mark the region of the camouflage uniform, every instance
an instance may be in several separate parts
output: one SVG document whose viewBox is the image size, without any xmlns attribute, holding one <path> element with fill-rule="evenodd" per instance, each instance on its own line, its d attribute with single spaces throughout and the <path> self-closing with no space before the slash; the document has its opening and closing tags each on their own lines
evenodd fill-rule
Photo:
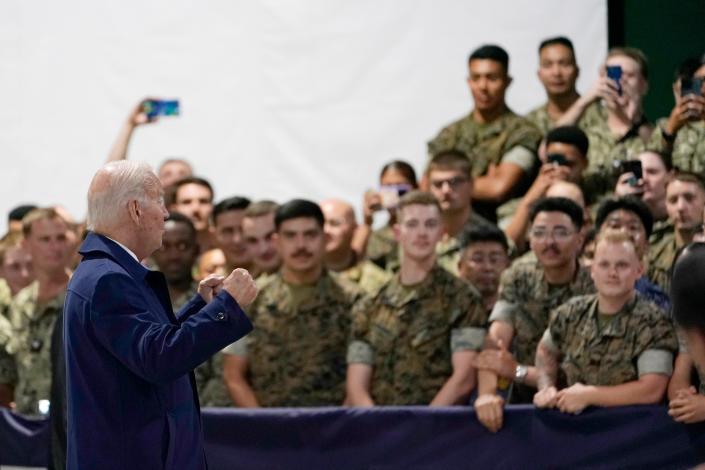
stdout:
<svg viewBox="0 0 705 470">
<path fill-rule="evenodd" d="M 525 116 L 526 120 L 533 124 L 537 128 L 539 129 L 544 136 L 555 126 L 555 122 L 552 121 L 548 113 L 547 108 L 547 103 L 546 103 L 532 110 Z"/>
<path fill-rule="evenodd" d="M 399 248 L 391 226 L 388 225 L 372 232 L 368 240 L 365 253 L 366 258 L 369 259 L 384 269 L 389 270 L 389 266 L 394 265 L 398 265 L 399 253 Z"/>
<path fill-rule="evenodd" d="M 574 298 L 553 312 L 551 322 L 544 336 L 544 343 L 550 349 L 559 352 L 562 357 L 560 369 L 565 375 L 567 387 L 579 382 L 587 385 L 604 386 L 614 386 L 637 380 L 641 375 L 653 373 L 671 376 L 673 355 L 678 350 L 678 343 L 672 324 L 654 304 L 638 296 L 631 300 L 615 315 L 598 319 L 598 296 L 594 294 Z"/>
<path fill-rule="evenodd" d="M 585 132 L 589 139 L 588 166 L 583 175 L 584 187 L 586 199 L 592 201 L 599 202 L 600 197 L 612 191 L 616 183 L 616 175 L 615 166 L 616 162 L 633 159 L 647 147 L 647 140 L 639 135 L 639 129 L 646 123 L 642 122 L 636 125 L 624 136 L 617 139 L 608 126 L 607 121 L 608 117 L 607 110 L 598 100 L 587 107 L 578 124 L 581 129 Z"/>
<path fill-rule="evenodd" d="M 462 252 L 460 242 L 457 237 L 449 237 L 447 236 L 436 244 L 437 264 L 456 276 L 460 275 L 458 266 Z M 468 230 L 468 229 L 482 225 L 494 225 L 485 218 L 473 211 L 461 232 Z"/>
<path fill-rule="evenodd" d="M 353 314 L 353 330 L 347 357 L 348 363 L 362 363 L 371 365 L 374 369 L 371 385 L 371 396 L 377 405 L 428 405 L 453 372 L 451 358 L 453 352 L 464 350 L 480 350 L 484 338 L 487 316 L 479 293 L 468 284 L 456 278 L 439 266 L 435 266 L 422 283 L 414 286 L 402 286 L 398 273 L 374 296 L 367 297 L 356 304 Z"/>
<path fill-rule="evenodd" d="M 648 253 L 648 261 L 647 278 L 658 286 L 666 293 L 670 291 L 670 272 L 676 253 L 679 248 L 676 242 L 675 234 L 672 229 L 669 233 L 662 236 L 659 242 L 651 246 Z"/>
<path fill-rule="evenodd" d="M 352 305 L 359 295 L 358 288 L 342 279 L 337 280 L 325 271 L 315 285 L 297 286 L 287 284 L 278 273 L 270 276 L 261 285 L 258 297 L 247 311 L 255 328 L 249 335 L 226 348 L 225 353 L 247 357 L 251 385 L 259 404 L 266 407 L 339 406 L 344 400 L 345 364 L 345 352 L 349 334 Z"/>
<path fill-rule="evenodd" d="M 0 277 L 0 316 L 4 316 L 7 318 L 8 314 L 9 306 L 12 300 L 12 296 L 10 288 L 6 281 Z"/>
<path fill-rule="evenodd" d="M 543 267 L 538 261 L 528 258 L 513 265 L 502 274 L 499 291 L 499 296 L 489 320 L 494 321 L 502 321 L 511 325 L 514 330 L 513 350 L 516 361 L 521 364 L 533 365 L 537 346 L 549 322 L 549 312 L 574 296 L 595 292 L 594 285 L 588 270 L 579 267 L 571 284 L 552 286 L 545 281 Z M 513 383 L 512 402 L 530 402 L 535 392 L 533 388 Z"/>
<path fill-rule="evenodd" d="M 438 135 L 428 143 L 428 154 L 432 156 L 442 151 L 454 149 L 464 153 L 470 158 L 472 177 L 485 175 L 490 165 L 498 165 L 504 161 L 513 163 L 521 167 L 526 174 L 511 196 L 521 196 L 528 188 L 538 166 L 537 149 L 542 136 L 541 132 L 528 121 L 507 108 L 506 112 L 491 123 L 482 124 L 475 121 L 472 113 L 442 129 Z M 495 212 L 498 204 L 486 202 L 482 203 L 478 202 L 474 204 L 477 211 L 492 221 L 496 220 Z M 526 149 L 531 155 L 518 155 L 512 153 L 517 149 Z"/>
<path fill-rule="evenodd" d="M 390 273 L 382 269 L 374 263 L 368 260 L 364 260 L 357 263 L 353 266 L 343 271 L 336 273 L 331 272 L 331 275 L 343 278 L 349 282 L 356 284 L 366 294 L 372 295 L 376 293 L 382 285 L 384 285 L 391 277 Z"/>
<path fill-rule="evenodd" d="M 699 121 L 695 122 L 689 122 L 679 129 L 676 135 L 672 150 L 672 164 L 682 170 L 696 173 L 705 178 L 705 121 Z M 666 150 L 669 146 L 663 139 L 660 129 L 664 128 L 667 122 L 667 118 L 663 118 L 658 121 L 659 126 L 652 135 L 649 144 L 649 148 L 660 151 Z"/>
<path fill-rule="evenodd" d="M 17 370 L 13 356 L 6 351 L 6 347 L 9 340 L 12 336 L 12 330 L 10 322 L 6 317 L 0 315 L 0 384 L 14 386 L 17 381 Z"/>
<path fill-rule="evenodd" d="M 65 295 L 63 291 L 43 305 L 37 305 L 39 283 L 36 281 L 17 293 L 10 307 L 9 316 L 9 339 L 5 346 L 6 351 L 13 357 L 17 370 L 17 383 L 15 389 L 15 400 L 18 412 L 25 414 L 38 414 L 38 400 L 50 400 L 51 374 L 51 357 L 50 353 L 51 337 L 55 322 L 62 312 Z"/>
</svg>

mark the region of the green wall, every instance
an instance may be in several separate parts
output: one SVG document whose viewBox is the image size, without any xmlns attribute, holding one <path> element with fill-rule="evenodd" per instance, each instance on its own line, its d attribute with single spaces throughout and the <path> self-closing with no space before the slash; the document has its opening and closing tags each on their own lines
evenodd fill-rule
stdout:
<svg viewBox="0 0 705 470">
<path fill-rule="evenodd" d="M 705 54 L 705 0 L 612 0 L 608 2 L 610 19 L 609 23 L 610 35 L 609 40 L 610 46 L 625 45 L 640 48 L 649 57 L 650 90 L 645 100 L 645 108 L 648 117 L 653 120 L 669 114 L 674 104 L 671 85 L 675 69 L 681 61 L 688 57 Z"/>
</svg>

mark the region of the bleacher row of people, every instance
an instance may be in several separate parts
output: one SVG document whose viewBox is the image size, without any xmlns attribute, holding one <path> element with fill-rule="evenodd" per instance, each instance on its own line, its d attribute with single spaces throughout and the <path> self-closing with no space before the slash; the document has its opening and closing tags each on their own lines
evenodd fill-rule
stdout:
<svg viewBox="0 0 705 470">
<path fill-rule="evenodd" d="M 161 248 L 145 263 L 165 273 L 174 311 L 196 293 L 198 280 L 244 267 L 259 279 L 260 294 L 248 311 L 256 329 L 200 366 L 195 373 L 203 406 L 450 405 L 474 403 L 478 419 L 493 432 L 501 428 L 503 403 L 529 403 L 577 414 L 586 407 L 662 402 L 667 391 L 672 415 L 681 422 L 705 420 L 705 398 L 697 392 L 692 362 L 669 317 L 669 272 L 679 249 L 691 242 L 704 240 L 705 176 L 705 61 L 689 58 L 679 69 L 673 85 L 676 104 L 670 116 L 653 126 L 643 113 L 642 99 L 648 88 L 648 65 L 642 52 L 629 48 L 611 49 L 596 84 L 582 97 L 574 86 L 579 71 L 572 45 L 567 38 L 552 38 L 539 45 L 539 77 L 547 92 L 547 103 L 521 118 L 510 110 L 503 99 L 510 82 L 508 53 L 496 45 L 483 46 L 470 54 L 468 81 L 475 105 L 470 115 L 446 127 L 428 144 L 429 160 L 419 181 L 412 166 L 398 159 L 383 166 L 378 189 L 364 193 L 363 223 L 357 225 L 352 204 L 334 198 L 316 203 L 301 198 L 283 203 L 232 196 L 215 203 L 215 189 L 183 159 L 169 159 L 158 168 L 170 213 Z M 62 379 L 61 316 L 65 291 L 84 231 L 63 209 L 23 206 L 10 213 L 9 229 L 0 246 L 0 404 L 30 415 L 61 411 Z M 129 115 L 107 160 L 125 159 L 133 130 L 149 121 L 140 103 Z M 388 211 L 388 224 L 374 230 L 375 213 Z M 606 70 L 618 67 L 622 78 L 611 78 Z"/>
</svg>

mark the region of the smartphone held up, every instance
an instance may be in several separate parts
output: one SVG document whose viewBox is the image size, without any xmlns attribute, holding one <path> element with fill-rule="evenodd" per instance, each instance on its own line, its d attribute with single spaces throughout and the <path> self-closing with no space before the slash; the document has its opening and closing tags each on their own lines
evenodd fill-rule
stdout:
<svg viewBox="0 0 705 470">
<path fill-rule="evenodd" d="M 145 113 L 147 117 L 150 121 L 162 116 L 178 116 L 180 113 L 180 103 L 178 99 L 167 100 L 157 99 L 147 99 L 142 104 L 142 112 Z"/>
</svg>

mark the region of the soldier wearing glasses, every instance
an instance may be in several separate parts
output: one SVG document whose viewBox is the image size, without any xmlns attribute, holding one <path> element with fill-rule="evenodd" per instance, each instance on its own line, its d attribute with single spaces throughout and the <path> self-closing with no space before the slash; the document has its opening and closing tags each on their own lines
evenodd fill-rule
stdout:
<svg viewBox="0 0 705 470">
<path fill-rule="evenodd" d="M 479 386 L 475 408 L 478 418 L 490 431 L 495 432 L 501 428 L 504 400 L 497 394 L 498 380 L 513 381 L 509 399 L 510 403 L 530 403 L 535 392 L 537 375 L 533 363 L 537 345 L 548 324 L 550 311 L 575 296 L 594 292 L 593 283 L 588 272 L 579 266 L 578 259 L 583 240 L 581 229 L 583 224 L 583 210 L 574 202 L 565 198 L 545 198 L 538 201 L 530 213 L 530 243 L 537 259 L 516 263 L 503 274 L 500 286 L 499 298 L 492 311 L 488 336 L 484 350 L 477 361 Z M 512 352 L 508 350 L 513 340 L 515 345 Z"/>
</svg>

